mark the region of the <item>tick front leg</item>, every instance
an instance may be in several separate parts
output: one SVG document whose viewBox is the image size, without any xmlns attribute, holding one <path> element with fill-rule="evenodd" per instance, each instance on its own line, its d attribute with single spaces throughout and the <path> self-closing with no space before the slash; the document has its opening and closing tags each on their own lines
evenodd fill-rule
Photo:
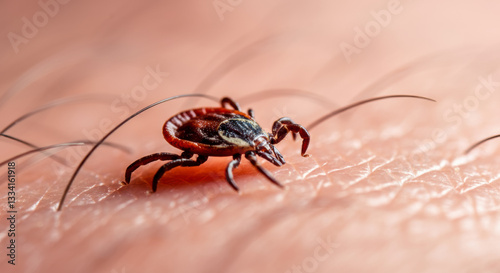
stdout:
<svg viewBox="0 0 500 273">
<path fill-rule="evenodd" d="M 155 175 L 153 179 L 152 186 L 152 191 L 156 193 L 158 183 L 161 178 L 164 174 L 167 171 L 179 166 L 187 167 L 191 167 L 198 166 L 206 162 L 208 158 L 208 156 L 203 156 L 199 155 L 196 160 L 192 160 L 187 158 L 180 158 L 167 163 L 161 167 L 160 168 Z"/>
<path fill-rule="evenodd" d="M 301 155 L 303 156 L 307 156 L 306 153 L 310 140 L 310 136 L 307 130 L 302 126 L 294 122 L 290 118 L 284 117 L 274 122 L 272 130 L 271 144 L 275 144 L 281 142 L 286 136 L 290 131 L 294 134 L 299 133 L 299 134 L 303 140 L 302 144 Z"/>
<path fill-rule="evenodd" d="M 241 154 L 235 154 L 233 157 L 233 159 L 228 165 L 226 169 L 226 178 L 231 187 L 237 191 L 238 193 L 239 191 L 239 189 L 234 180 L 233 173 L 232 174 L 233 169 L 237 168 L 240 164 L 241 160 Z"/>
<path fill-rule="evenodd" d="M 229 104 L 234 110 L 241 111 L 241 109 L 238 103 L 233 100 L 232 99 L 228 97 L 223 97 L 225 98 L 221 99 L 221 105 L 223 108 L 227 108 L 226 105 Z"/>
<path fill-rule="evenodd" d="M 256 167 L 259 171 L 260 172 L 273 183 L 281 188 L 285 187 L 284 186 L 272 176 L 270 172 L 263 168 L 258 161 L 256 156 L 254 152 L 247 152 L 245 155 L 246 158 L 250 161 L 252 165 Z"/>
<path fill-rule="evenodd" d="M 129 184 L 131 179 L 131 175 L 135 170 L 141 166 L 148 164 L 155 161 L 162 160 L 160 161 L 172 160 L 176 160 L 182 158 L 180 155 L 169 153 L 156 153 L 144 157 L 137 160 L 128 166 L 125 173 L 125 184 Z"/>
</svg>

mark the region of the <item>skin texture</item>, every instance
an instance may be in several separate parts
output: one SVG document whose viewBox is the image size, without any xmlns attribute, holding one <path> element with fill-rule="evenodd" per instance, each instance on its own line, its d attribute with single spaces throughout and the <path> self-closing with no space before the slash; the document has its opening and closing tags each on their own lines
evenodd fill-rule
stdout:
<svg viewBox="0 0 500 273">
<path fill-rule="evenodd" d="M 227 95 L 239 101 L 244 111 L 252 106 L 258 122 L 269 132 L 273 121 L 285 115 L 305 126 L 329 111 L 361 99 L 390 94 L 411 94 L 433 97 L 438 103 L 407 99 L 374 102 L 331 119 L 311 130 L 310 157 L 300 157 L 300 144 L 289 137 L 277 146 L 288 162 L 281 169 L 261 159 L 262 165 L 287 187 L 283 191 L 270 183 L 244 159 L 234 175 L 242 194 L 236 194 L 224 179 L 224 169 L 232 157 L 212 158 L 200 167 L 175 169 L 164 176 L 155 195 L 150 193 L 150 184 L 159 163 L 137 169 L 129 186 L 121 186 L 126 167 L 137 158 L 156 152 L 179 152 L 162 140 L 162 124 L 175 113 L 193 107 L 218 105 L 207 99 L 183 99 L 154 108 L 127 124 L 108 140 L 131 148 L 131 154 L 101 146 L 78 175 L 61 213 L 54 211 L 73 169 L 88 149 L 68 148 L 57 153 L 70 164 L 69 168 L 41 155 L 17 161 L 17 266 L 8 265 L 5 253 L 8 241 L 6 169 L 3 165 L 0 193 L 0 272 L 368 272 L 497 272 L 500 267 L 499 142 L 486 143 L 466 157 L 462 152 L 475 141 L 500 132 L 497 120 L 500 76 L 498 46 L 499 4 L 493 1 L 466 2 L 448 1 L 354 1 L 233 1 L 231 10 L 218 15 L 213 1 L 68 1 L 26 42 L 13 47 L 6 35 L 11 32 L 21 35 L 25 17 L 32 21 L 33 15 L 43 10 L 37 2 L 23 3 L 4 1 L 1 5 L 0 78 L 2 126 L 25 113 L 59 98 L 97 94 L 97 100 L 60 106 L 27 119 L 7 132 L 39 146 L 99 137 L 130 114 L 155 101 L 174 95 L 197 92 L 220 97 Z M 355 45 L 358 30 L 376 22 L 381 10 L 392 11 L 390 20 L 347 59 L 339 46 Z M 2 160 L 28 149 L 8 140 L 1 140 Z M 316 96 L 294 96 L 296 90 L 306 90 Z"/>
</svg>

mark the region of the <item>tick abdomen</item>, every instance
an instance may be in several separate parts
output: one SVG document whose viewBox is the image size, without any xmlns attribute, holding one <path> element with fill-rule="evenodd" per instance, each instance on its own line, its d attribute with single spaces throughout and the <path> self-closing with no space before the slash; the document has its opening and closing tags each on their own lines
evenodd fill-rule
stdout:
<svg viewBox="0 0 500 273">
<path fill-rule="evenodd" d="M 240 111 L 223 108 L 198 108 L 179 113 L 165 122 L 163 129 L 163 134 L 168 143 L 175 147 L 192 153 L 213 156 L 229 156 L 238 153 L 243 153 L 252 148 L 248 145 L 242 146 L 234 145 L 234 143 L 229 142 L 219 134 L 218 130 L 220 124 L 234 119 L 239 120 L 247 120 L 256 124 L 250 116 Z"/>
</svg>

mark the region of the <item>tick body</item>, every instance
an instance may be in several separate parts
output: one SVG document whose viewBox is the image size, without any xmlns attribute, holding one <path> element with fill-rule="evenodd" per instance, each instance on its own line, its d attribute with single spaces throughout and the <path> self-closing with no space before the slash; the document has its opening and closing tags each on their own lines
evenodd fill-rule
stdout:
<svg viewBox="0 0 500 273">
<path fill-rule="evenodd" d="M 192 167 L 201 165 L 211 156 L 232 156 L 233 160 L 228 165 L 226 169 L 226 179 L 233 189 L 239 190 L 234 180 L 232 170 L 240 165 L 242 154 L 264 175 L 273 183 L 281 187 L 283 186 L 266 170 L 257 162 L 257 155 L 277 166 L 282 166 L 285 162 L 284 158 L 274 146 L 285 138 L 288 133 L 299 134 L 302 139 L 302 146 L 301 155 L 305 157 L 310 139 L 309 133 L 304 127 L 285 117 L 274 122 L 271 133 L 266 133 L 255 120 L 251 109 L 246 113 L 242 112 L 238 104 L 229 98 L 222 98 L 220 107 L 191 109 L 177 114 L 166 121 L 163 127 L 163 135 L 167 142 L 177 148 L 183 150 L 181 155 L 169 153 L 158 153 L 146 156 L 132 163 L 127 169 L 125 175 L 125 183 L 130 183 L 131 173 L 141 166 L 159 160 L 169 162 L 160 167 L 153 179 L 152 188 L 154 193 L 157 188 L 158 182 L 167 171 L 173 168 L 181 166 L 186 167 Z M 196 159 L 191 159 L 194 155 L 198 155 Z"/>
</svg>

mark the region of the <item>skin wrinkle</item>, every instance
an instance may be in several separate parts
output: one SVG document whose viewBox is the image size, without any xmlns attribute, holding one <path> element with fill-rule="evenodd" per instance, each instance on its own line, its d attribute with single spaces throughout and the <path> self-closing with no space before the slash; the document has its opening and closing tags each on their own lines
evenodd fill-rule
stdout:
<svg viewBox="0 0 500 273">
<path fill-rule="evenodd" d="M 328 184 L 332 184 L 332 180 L 329 177 L 326 170 L 324 168 L 325 164 L 320 164 L 313 156 L 309 156 L 309 157 L 316 165 L 316 167 L 311 169 L 311 170 L 300 177 L 302 179 L 300 180 L 305 180 L 306 177 L 314 171 L 314 170 L 319 169 L 321 172 L 322 173 L 317 176 L 323 176 L 327 178 L 328 180 Z M 321 189 L 324 183 L 323 180 L 320 180 L 320 183 L 317 185 L 316 190 L 317 190 Z M 311 177 L 314 178 L 314 176 Z"/>
<path fill-rule="evenodd" d="M 180 3 L 153 1 L 139 4 L 126 1 L 105 3 L 69 2 L 15 55 L 6 37 L 9 31 L 20 33 L 23 15 L 30 19 L 35 11 L 41 10 L 37 2 L 4 14 L 1 79 L 2 95 L 32 68 L 61 58 L 57 68 L 23 79 L 31 82 L 2 105 L 2 125 L 56 98 L 99 92 L 118 98 L 133 91 L 145 75 L 144 67 L 159 67 L 170 75 L 136 107 L 126 107 L 131 112 L 166 96 L 188 93 L 216 73 L 205 93 L 216 96 L 246 97 L 256 90 L 278 90 L 286 87 L 313 92 L 342 107 L 357 98 L 394 94 L 418 94 L 438 99 L 438 104 L 429 105 L 410 100 L 376 102 L 328 121 L 311 131 L 310 158 L 300 158 L 300 143 L 288 139 L 277 145 L 288 163 L 280 168 L 260 162 L 288 188 L 282 191 L 273 186 L 244 160 L 234 176 L 243 193 L 237 195 L 226 183 L 223 172 L 230 158 L 211 158 L 201 167 L 172 170 L 161 180 L 157 194 L 149 194 L 156 165 L 146 166 L 136 173 L 130 186 L 120 186 L 125 168 L 134 160 L 151 152 L 178 152 L 162 140 L 160 127 L 167 118 L 186 107 L 214 104 L 179 102 L 139 118 L 111 138 L 113 142 L 126 145 L 134 151 L 132 156 L 105 150 L 92 157 L 79 176 L 61 213 L 52 211 L 72 171 L 56 172 L 50 160 L 43 160 L 28 168 L 29 159 L 18 161 L 19 173 L 19 263 L 13 272 L 284 272 L 312 258 L 319 239 L 334 238 L 333 251 L 313 272 L 493 272 L 500 267 L 498 260 L 500 231 L 498 167 L 498 142 L 483 145 L 470 156 L 461 156 L 466 147 L 481 138 L 498 133 L 496 124 L 498 92 L 494 93 L 456 126 L 443 119 L 443 112 L 472 95 L 479 76 L 498 78 L 497 38 L 491 26 L 498 25 L 498 3 L 469 4 L 447 1 L 437 6 L 435 2 L 402 3 L 404 9 L 358 54 L 351 55 L 353 62 L 348 65 L 338 46 L 343 41 L 353 44 L 354 29 L 374 20 L 371 14 L 387 7 L 388 1 L 350 3 L 283 1 L 243 1 L 220 20 L 211 2 Z M 62 135 L 81 140 L 83 129 L 97 129 L 101 119 L 120 120 L 117 113 L 96 112 L 92 107 L 79 106 L 71 110 L 72 123 L 57 122 L 70 112 L 58 110 L 59 116 L 33 116 L 34 122 L 21 123 L 17 131 L 22 139 L 53 143 Z M 281 97 L 251 103 L 260 124 L 268 129 L 272 124 L 271 116 L 288 105 L 294 120 L 304 126 L 329 110 L 303 99 Z M 431 139 L 434 128 L 446 129 L 447 139 L 414 158 L 424 139 Z M 20 147 L 1 143 L 9 154 L 25 151 Z M 71 51 L 81 59 L 59 57 L 68 48 L 79 48 Z M 0 256 L 0 272 L 9 272 L 3 251 Z M 6 205 L 6 188 L 0 189 L 0 207 Z M 232 58 L 237 59 L 230 70 L 219 67 Z M 0 230 L 5 231 L 6 222 L 0 220 Z M 297 107 L 293 100 L 304 100 Z M 442 7 L 454 6 L 453 12 Z"/>
<path fill-rule="evenodd" d="M 270 235 L 268 237 L 279 235 L 281 229 L 278 228 L 276 222 L 283 220 L 280 218 L 276 218 L 276 215 L 284 214 L 280 212 L 274 212 L 273 214 L 269 213 L 268 217 L 275 220 L 275 222 L 266 226 L 267 227 L 260 229 L 265 231 L 258 236 L 263 238 L 266 233 Z M 261 240 L 257 237 L 252 239 L 254 240 L 249 240 L 249 244 L 244 248 L 239 253 L 246 252 L 250 252 L 250 250 L 257 251 L 265 248 L 268 242 L 265 240 Z M 312 210 L 308 214 L 306 218 L 309 223 L 311 218 L 315 218 L 320 212 Z M 238 266 L 229 266 L 227 272 L 231 272 L 237 270 Z M 298 228 L 303 228 L 303 225 L 299 225 Z M 238 262 L 237 260 L 232 263 Z M 244 255 L 240 255 L 241 258 Z M 250 236 L 246 238 L 251 238 Z"/>
</svg>

